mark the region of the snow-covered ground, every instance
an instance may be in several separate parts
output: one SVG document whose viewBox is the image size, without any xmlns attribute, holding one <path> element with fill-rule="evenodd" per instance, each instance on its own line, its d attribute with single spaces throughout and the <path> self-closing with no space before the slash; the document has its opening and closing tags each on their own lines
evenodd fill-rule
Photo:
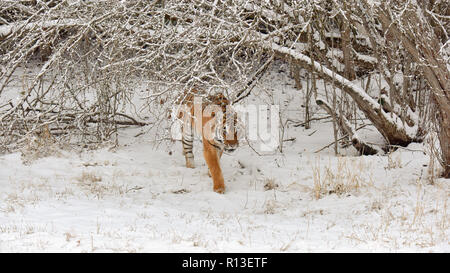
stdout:
<svg viewBox="0 0 450 273">
<path fill-rule="evenodd" d="M 225 195 L 214 194 L 206 165 L 202 157 L 201 143 L 195 143 L 196 169 L 185 168 L 180 142 L 169 145 L 155 145 L 154 138 L 145 128 L 127 128 L 120 131 L 120 147 L 107 146 L 98 150 L 77 152 L 66 149 L 57 150 L 49 156 L 24 164 L 21 152 L 0 156 L 0 252 L 306 252 L 449 252 L 449 221 L 447 205 L 450 191 L 449 180 L 439 179 L 429 182 L 429 159 L 423 144 L 414 144 L 387 155 L 357 157 L 353 148 L 341 151 L 345 156 L 335 157 L 333 147 L 314 153 L 334 140 L 330 119 L 314 121 L 310 129 L 291 126 L 285 130 L 284 139 L 283 152 L 259 156 L 247 145 L 241 146 L 235 154 L 222 156 L 222 166 L 227 188 Z M 292 87 L 294 82 L 276 70 L 267 76 L 267 86 L 255 89 L 254 95 L 242 103 L 256 103 L 253 99 L 263 94 L 265 90 L 272 89 L 279 95 L 264 102 L 279 104 L 284 118 L 303 119 L 301 112 L 297 113 L 302 96 Z M 380 141 L 373 128 L 367 127 L 357 133 L 373 138 L 371 142 Z"/>
</svg>

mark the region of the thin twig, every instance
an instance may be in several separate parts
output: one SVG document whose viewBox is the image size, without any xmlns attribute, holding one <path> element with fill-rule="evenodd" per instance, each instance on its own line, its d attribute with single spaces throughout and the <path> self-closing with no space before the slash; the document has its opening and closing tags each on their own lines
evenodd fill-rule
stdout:
<svg viewBox="0 0 450 273">
<path fill-rule="evenodd" d="M 331 146 L 337 142 L 338 142 L 346 138 L 348 138 L 348 134 L 347 134 L 342 137 L 320 149 L 314 152 L 315 153 L 317 153 Z M 354 130 L 357 131 L 371 124 L 365 124 L 361 126 Z"/>
</svg>

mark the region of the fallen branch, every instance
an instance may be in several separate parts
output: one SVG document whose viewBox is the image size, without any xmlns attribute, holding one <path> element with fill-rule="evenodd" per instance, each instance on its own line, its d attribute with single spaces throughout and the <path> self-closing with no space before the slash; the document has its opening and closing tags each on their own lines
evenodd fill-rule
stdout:
<svg viewBox="0 0 450 273">
<path fill-rule="evenodd" d="M 116 121 L 117 124 L 122 125 L 130 125 L 145 126 L 151 124 L 149 123 L 143 122 L 135 120 L 134 118 L 125 114 L 121 113 L 116 113 L 116 115 L 124 117 L 130 120 L 129 122 L 121 121 Z"/>
<path fill-rule="evenodd" d="M 301 122 L 288 119 L 287 122 L 295 123 L 297 123 L 292 126 L 297 127 L 303 126 L 307 123 L 305 122 Z M 314 118 L 309 119 L 310 123 L 312 121 L 317 121 L 331 118 L 331 116 L 324 116 L 326 117 Z"/>
<path fill-rule="evenodd" d="M 359 138 L 355 130 L 354 131 L 347 119 L 341 114 L 336 113 L 328 103 L 320 99 L 316 99 L 316 103 L 322 108 L 330 115 L 335 117 L 338 125 L 341 131 L 348 135 L 351 140 L 352 144 L 359 153 L 361 155 L 374 155 L 378 153 L 378 151 L 369 145 Z"/>
<path fill-rule="evenodd" d="M 315 153 L 317 153 L 335 144 L 335 143 L 345 139 L 349 137 L 348 134 L 345 134 L 345 135 L 329 144 L 314 152 Z M 371 124 L 365 124 L 355 129 L 355 131 L 357 131 L 364 128 L 365 127 Z M 365 144 L 369 144 L 373 145 L 373 143 L 367 143 Z"/>
<path fill-rule="evenodd" d="M 317 153 L 327 148 L 328 148 L 337 142 L 338 142 L 346 138 L 348 138 L 348 135 L 344 135 L 344 136 L 331 143 L 316 151 L 313 153 Z"/>
</svg>

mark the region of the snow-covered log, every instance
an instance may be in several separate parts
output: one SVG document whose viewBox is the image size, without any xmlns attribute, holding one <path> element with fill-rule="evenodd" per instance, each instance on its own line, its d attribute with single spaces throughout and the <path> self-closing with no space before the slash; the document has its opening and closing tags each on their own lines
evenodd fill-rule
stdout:
<svg viewBox="0 0 450 273">
<path fill-rule="evenodd" d="M 342 133 L 348 135 L 354 148 L 358 151 L 360 155 L 374 155 L 379 152 L 374 148 L 365 142 L 360 138 L 356 132 L 352 127 L 349 122 L 342 113 L 338 114 L 325 100 L 321 99 L 316 99 L 316 104 L 318 105 L 333 117 L 334 117 Z"/>
</svg>

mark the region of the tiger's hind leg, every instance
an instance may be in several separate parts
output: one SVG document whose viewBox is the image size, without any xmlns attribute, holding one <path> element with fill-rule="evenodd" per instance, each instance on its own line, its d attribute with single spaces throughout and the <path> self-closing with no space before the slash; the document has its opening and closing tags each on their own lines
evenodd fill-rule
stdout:
<svg viewBox="0 0 450 273">
<path fill-rule="evenodd" d="M 186 167 L 189 168 L 195 168 L 195 164 L 193 150 L 193 139 L 194 141 L 193 129 L 191 125 L 188 125 L 187 128 L 183 128 L 182 133 L 182 139 L 183 155 L 185 156 L 186 162 Z"/>
</svg>

